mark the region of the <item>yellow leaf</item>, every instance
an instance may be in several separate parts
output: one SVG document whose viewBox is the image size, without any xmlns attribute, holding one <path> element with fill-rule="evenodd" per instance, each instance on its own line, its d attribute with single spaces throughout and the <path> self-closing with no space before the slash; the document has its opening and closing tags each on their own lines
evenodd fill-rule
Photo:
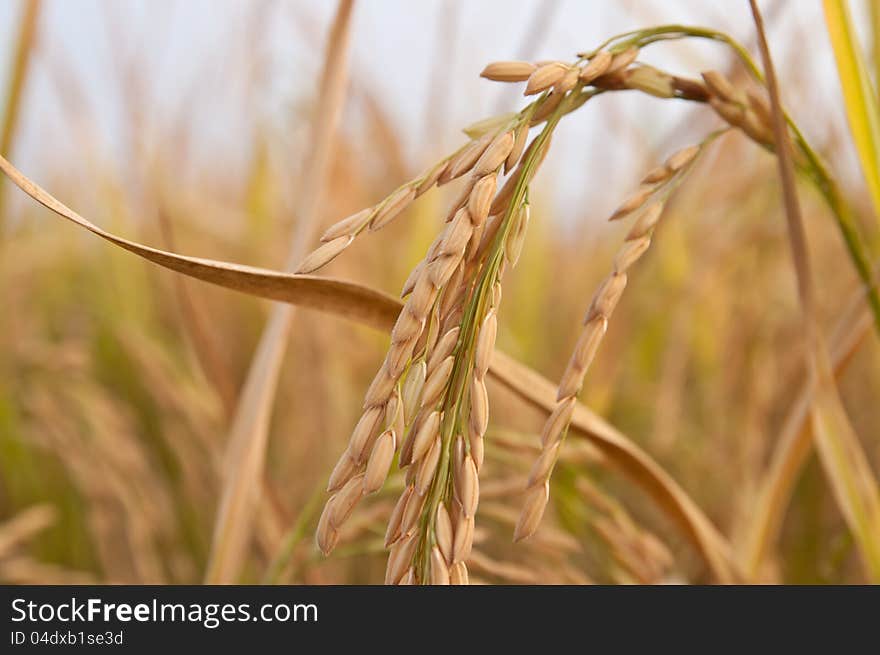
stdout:
<svg viewBox="0 0 880 655">
<path fill-rule="evenodd" d="M 876 217 L 880 220 L 880 108 L 861 54 L 846 0 L 823 0 L 827 28 L 834 52 L 850 128 L 873 203 Z"/>
</svg>

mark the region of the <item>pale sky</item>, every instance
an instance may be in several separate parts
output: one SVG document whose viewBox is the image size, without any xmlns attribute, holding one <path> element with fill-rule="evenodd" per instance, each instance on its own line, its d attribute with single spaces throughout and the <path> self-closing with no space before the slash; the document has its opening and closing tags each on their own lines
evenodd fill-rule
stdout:
<svg viewBox="0 0 880 655">
<path fill-rule="evenodd" d="M 73 78 L 82 91 L 88 113 L 109 153 L 115 151 L 120 140 L 119 72 L 132 60 L 144 73 L 145 100 L 140 110 L 149 115 L 176 116 L 195 101 L 201 112 L 193 127 L 205 152 L 238 153 L 256 117 L 284 126 L 295 108 L 314 94 L 324 35 L 336 3 L 329 0 L 46 0 L 40 28 L 42 47 L 26 97 L 21 141 L 12 159 L 35 176 L 71 153 L 68 133 L 78 125 L 73 107 L 59 106 L 58 79 Z M 477 76 L 484 65 L 493 60 L 522 57 L 567 60 L 614 34 L 634 28 L 676 22 L 718 28 L 747 43 L 753 32 L 746 0 L 358 0 L 355 11 L 352 75 L 383 97 L 400 127 L 414 173 L 428 163 L 417 158 L 427 144 L 448 149 L 461 142 L 460 128 L 482 117 L 520 107 L 523 98 Z M 592 193 L 599 211 L 612 209 L 632 185 L 633 177 L 621 180 L 601 164 L 627 150 L 608 138 L 609 120 L 635 142 L 664 143 L 664 128 L 678 124 L 687 106 L 624 93 L 598 109 L 586 108 L 563 124 L 556 139 L 544 192 L 566 213 L 574 213 Z M 824 33 L 820 0 L 781 0 L 782 7 L 770 36 L 779 68 L 795 61 L 802 76 L 784 89 L 790 104 L 810 109 L 794 113 L 811 137 L 821 143 L 829 122 L 842 121 L 833 59 Z M 671 71 L 695 76 L 701 69 L 722 67 L 730 60 L 722 45 L 693 43 L 653 46 L 642 59 Z M 1 0 L 0 5 L 0 83 L 6 81 L 12 36 L 23 1 Z M 264 64 L 262 79 L 247 94 L 252 104 L 246 109 L 234 100 L 243 96 L 235 66 L 256 59 Z M 437 133 L 425 134 L 430 117 L 433 106 Z M 436 63 L 442 54 L 445 67 L 438 73 Z"/>
</svg>

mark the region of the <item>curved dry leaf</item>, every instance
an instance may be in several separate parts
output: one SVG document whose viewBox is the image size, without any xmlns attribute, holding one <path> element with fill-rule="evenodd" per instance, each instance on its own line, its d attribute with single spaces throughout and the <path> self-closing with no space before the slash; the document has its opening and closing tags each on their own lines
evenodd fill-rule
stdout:
<svg viewBox="0 0 880 655">
<path fill-rule="evenodd" d="M 35 200 L 57 214 L 75 223 L 108 241 L 158 265 L 200 280 L 262 298 L 284 302 L 341 316 L 383 330 L 392 325 L 397 312 L 389 302 L 397 304 L 397 300 L 379 291 L 353 283 L 317 276 L 299 275 L 244 265 L 182 255 L 154 248 L 117 236 L 98 227 L 66 206 L 25 176 L 0 155 L 0 168 L 16 185 Z"/>
</svg>

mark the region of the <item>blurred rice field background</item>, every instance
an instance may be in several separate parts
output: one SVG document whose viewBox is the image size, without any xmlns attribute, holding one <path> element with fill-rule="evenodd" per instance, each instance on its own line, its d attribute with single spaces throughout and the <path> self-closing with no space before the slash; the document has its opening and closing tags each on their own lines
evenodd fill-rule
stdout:
<svg viewBox="0 0 880 655">
<path fill-rule="evenodd" d="M 195 583 L 204 580 L 224 481 L 223 460 L 230 422 L 271 304 L 162 270 L 58 220 L 3 179 L 0 195 L 0 580 L 12 583 Z M 6 1 L 0 9 L 0 70 L 4 156 L 70 207 L 115 234 L 177 252 L 280 270 L 295 226 L 326 36 L 335 2 Z M 797 296 L 775 159 L 736 131 L 723 136 L 672 200 L 651 250 L 633 273 L 580 399 L 655 458 L 727 539 L 744 581 L 798 583 L 855 583 L 867 580 L 855 544 L 815 453 L 798 470 L 778 534 L 755 561 L 748 545 L 762 486 L 806 381 Z M 501 59 L 567 58 L 627 29 L 661 23 L 703 24 L 732 34 L 757 52 L 747 3 L 621 1 L 361 2 L 353 10 L 351 70 L 318 219 L 322 227 L 375 202 L 464 141 L 460 128 L 488 115 L 520 108 L 516 92 L 477 77 L 486 62 Z M 604 220 L 650 168 L 722 123 L 704 107 L 624 92 L 603 97 L 565 121 L 532 190 L 531 226 L 519 266 L 506 275 L 497 346 L 554 382 L 562 375 L 590 298 L 607 271 L 626 228 Z M 329 474 L 361 412 L 361 399 L 388 346 L 387 336 L 337 317 L 303 309 L 295 316 L 272 413 L 261 494 L 240 582 L 375 583 L 383 579 L 385 522 L 403 483 L 399 474 L 352 518 L 335 553 L 324 559 L 312 540 Z M 552 483 L 551 508 L 535 539 L 514 546 L 511 537 L 544 415 L 495 384 L 471 571 L 472 581 L 496 583 L 695 583 L 713 580 L 698 553 L 652 499 L 587 442 L 570 440 Z M 834 172 L 857 214 L 871 252 L 880 252 L 880 232 L 851 137 L 820 2 L 762 1 L 786 105 Z M 460 187 L 454 184 L 427 193 L 383 232 L 366 236 L 321 272 L 396 293 L 432 241 Z M 861 302 L 860 287 L 829 209 L 812 187 L 799 186 L 823 332 L 831 336 Z M 848 416 L 875 473 L 880 470 L 880 340 L 870 328 L 848 352 L 837 382 Z M 727 49 L 685 42 L 646 53 L 645 60 L 692 77 L 709 68 L 744 77 Z M 880 64 L 877 3 L 851 1 L 875 91 Z"/>
</svg>

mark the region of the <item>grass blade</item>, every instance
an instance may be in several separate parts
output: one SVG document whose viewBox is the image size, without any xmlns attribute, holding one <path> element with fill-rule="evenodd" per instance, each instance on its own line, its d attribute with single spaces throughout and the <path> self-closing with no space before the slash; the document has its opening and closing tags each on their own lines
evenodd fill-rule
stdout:
<svg viewBox="0 0 880 655">
<path fill-rule="evenodd" d="M 850 129 L 878 221 L 880 221 L 880 112 L 876 92 L 872 89 L 869 74 L 863 59 L 846 0 L 823 0 L 826 25 L 833 49 Z"/>
</svg>

